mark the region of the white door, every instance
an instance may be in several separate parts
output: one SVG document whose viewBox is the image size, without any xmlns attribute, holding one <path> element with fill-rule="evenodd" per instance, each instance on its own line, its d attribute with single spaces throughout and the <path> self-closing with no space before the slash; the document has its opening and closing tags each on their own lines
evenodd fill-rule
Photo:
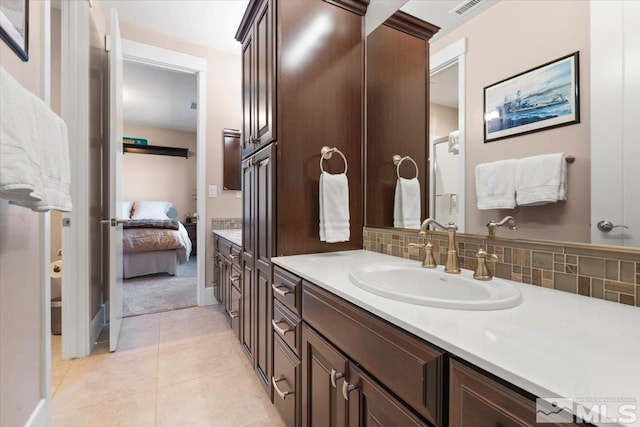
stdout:
<svg viewBox="0 0 640 427">
<path fill-rule="evenodd" d="M 109 157 L 109 188 L 110 196 L 109 209 L 110 213 L 109 242 L 109 329 L 110 351 L 116 351 L 122 323 L 123 307 L 123 258 L 122 241 L 123 235 L 121 222 L 118 218 L 122 211 L 122 195 L 123 191 L 122 176 L 123 136 L 122 103 L 123 63 L 122 42 L 119 27 L 117 11 L 111 8 L 111 30 L 109 60 L 110 72 L 110 103 L 109 124 L 110 128 Z"/>
<path fill-rule="evenodd" d="M 635 247 L 640 247 L 640 185 L 640 169 L 637 164 L 640 154 L 640 96 L 640 82 L 637 78 L 640 73 L 640 36 L 636 24 L 640 18 L 640 2 L 630 1 L 591 1 L 591 160 L 592 164 L 591 243 Z"/>
</svg>

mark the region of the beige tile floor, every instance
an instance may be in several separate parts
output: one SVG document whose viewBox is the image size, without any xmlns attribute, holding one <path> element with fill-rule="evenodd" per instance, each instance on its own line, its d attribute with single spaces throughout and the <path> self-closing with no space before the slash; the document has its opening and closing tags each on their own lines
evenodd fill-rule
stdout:
<svg viewBox="0 0 640 427">
<path fill-rule="evenodd" d="M 109 354 L 107 342 L 99 342 L 90 357 L 73 360 L 61 360 L 61 336 L 52 336 L 52 399 L 54 427 L 144 426 L 226 426 L 279 427 L 284 425 L 263 389 L 223 315 L 213 307 L 199 307 L 134 317 L 124 318 L 118 351 Z"/>
</svg>

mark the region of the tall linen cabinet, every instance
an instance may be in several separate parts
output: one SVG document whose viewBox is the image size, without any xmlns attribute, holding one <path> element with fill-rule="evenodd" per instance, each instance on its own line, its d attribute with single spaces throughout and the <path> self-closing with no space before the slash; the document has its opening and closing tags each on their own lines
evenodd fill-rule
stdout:
<svg viewBox="0 0 640 427">
<path fill-rule="evenodd" d="M 364 16 L 369 0 L 251 0 L 236 34 L 236 39 L 242 43 L 243 106 L 242 153 L 243 220 L 242 293 L 240 337 L 244 349 L 269 395 L 273 397 L 272 379 L 273 365 L 273 270 L 270 257 L 276 256 L 356 249 L 362 248 L 363 210 L 364 35 Z M 331 244 L 319 241 L 319 202 L 318 202 L 321 150 L 323 146 L 335 147 L 343 153 L 348 163 L 350 227 L 350 238 L 347 242 Z M 323 162 L 325 171 L 338 174 L 346 168 L 339 155 Z M 299 320 L 295 313 L 286 313 L 293 319 Z"/>
</svg>

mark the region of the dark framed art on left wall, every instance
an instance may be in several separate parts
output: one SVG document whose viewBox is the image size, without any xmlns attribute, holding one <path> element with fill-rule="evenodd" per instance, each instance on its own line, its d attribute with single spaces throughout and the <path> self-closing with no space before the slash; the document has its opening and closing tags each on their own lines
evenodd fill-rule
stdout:
<svg viewBox="0 0 640 427">
<path fill-rule="evenodd" d="M 29 0 L 2 0 L 0 3 L 0 36 L 23 61 L 29 61 L 28 50 L 28 45 L 29 5 Z"/>
</svg>

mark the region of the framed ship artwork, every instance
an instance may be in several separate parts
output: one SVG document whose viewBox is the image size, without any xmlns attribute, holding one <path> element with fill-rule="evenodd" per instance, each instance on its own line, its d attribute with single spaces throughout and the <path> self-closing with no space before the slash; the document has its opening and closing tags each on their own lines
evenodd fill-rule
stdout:
<svg viewBox="0 0 640 427">
<path fill-rule="evenodd" d="M 29 61 L 28 50 L 28 33 L 29 11 L 29 4 L 28 0 L 0 0 L 0 36 L 23 61 Z"/>
<path fill-rule="evenodd" d="M 484 88 L 484 139 L 485 143 L 533 132 L 580 123 L 579 82 L 579 51 L 524 72 Z"/>
</svg>

